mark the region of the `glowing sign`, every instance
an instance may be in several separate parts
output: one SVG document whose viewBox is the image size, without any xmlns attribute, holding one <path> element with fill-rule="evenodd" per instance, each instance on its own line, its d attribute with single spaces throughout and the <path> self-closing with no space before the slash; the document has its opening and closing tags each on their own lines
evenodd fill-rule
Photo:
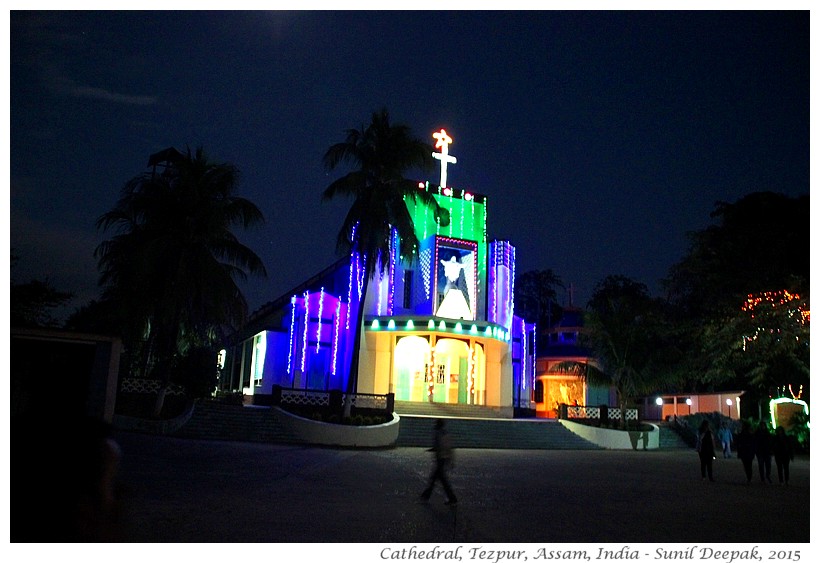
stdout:
<svg viewBox="0 0 820 563">
<path fill-rule="evenodd" d="M 791 419 L 794 414 L 801 411 L 808 417 L 809 411 L 808 405 L 805 401 L 798 399 L 791 399 L 784 397 L 772 399 L 770 402 L 770 412 L 772 429 L 778 426 L 783 426 L 788 429 L 792 426 Z"/>
<path fill-rule="evenodd" d="M 433 137 L 437 139 L 437 141 L 435 148 L 441 148 L 441 153 L 432 153 L 433 157 L 441 161 L 441 175 L 440 186 L 445 187 L 447 186 L 447 167 L 448 163 L 454 164 L 457 162 L 456 158 L 448 154 L 449 146 L 452 142 L 452 138 L 448 136 L 445 130 L 442 128 L 440 132 L 433 133 Z"/>
</svg>

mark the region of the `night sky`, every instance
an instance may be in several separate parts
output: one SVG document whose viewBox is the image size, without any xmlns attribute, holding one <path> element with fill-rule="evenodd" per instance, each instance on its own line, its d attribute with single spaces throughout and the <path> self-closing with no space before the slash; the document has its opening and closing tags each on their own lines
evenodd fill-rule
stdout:
<svg viewBox="0 0 820 563">
<path fill-rule="evenodd" d="M 687 250 L 686 233 L 707 226 L 716 201 L 733 202 L 748 193 L 769 190 L 794 196 L 809 192 L 810 35 L 809 12 L 10 12 L 10 243 L 21 259 L 10 275 L 15 282 L 46 278 L 57 288 L 75 293 L 68 312 L 98 296 L 95 247 L 114 232 L 97 232 L 94 221 L 115 204 L 125 181 L 147 170 L 148 156 L 167 147 L 202 147 L 213 160 L 234 163 L 241 172 L 239 194 L 254 201 L 265 214 L 266 226 L 237 235 L 262 258 L 270 276 L 243 285 L 251 311 L 279 296 L 335 261 L 335 238 L 350 201 L 320 202 L 322 189 L 349 169 L 327 174 L 321 162 L 326 149 L 381 108 L 433 146 L 432 132 L 444 127 L 453 139 L 450 151 L 459 161 L 448 168 L 449 185 L 488 195 L 488 237 L 508 240 L 517 247 L 518 271 L 549 268 L 576 288 L 575 304 L 584 305 L 597 281 L 611 273 L 633 277 L 659 295 L 658 281 Z M 438 181 L 437 170 L 420 179 Z"/>
</svg>

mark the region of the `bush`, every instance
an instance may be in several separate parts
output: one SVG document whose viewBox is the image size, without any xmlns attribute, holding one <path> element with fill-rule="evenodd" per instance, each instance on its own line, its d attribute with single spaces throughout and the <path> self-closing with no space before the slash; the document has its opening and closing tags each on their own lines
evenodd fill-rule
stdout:
<svg viewBox="0 0 820 563">
<path fill-rule="evenodd" d="M 796 412 L 791 420 L 792 427 L 788 430 L 788 435 L 792 436 L 796 444 L 796 450 L 802 452 L 808 452 L 809 450 L 810 435 L 809 424 L 809 416 L 802 412 Z"/>
<path fill-rule="evenodd" d="M 722 424 L 727 424 L 735 437 L 740 433 L 742 421 L 729 418 L 718 412 L 712 412 L 710 413 L 697 413 L 678 417 L 671 423 L 670 427 L 680 435 L 689 446 L 695 447 L 697 440 L 698 430 L 704 420 L 708 421 L 716 441 L 717 439 L 717 433 Z M 758 424 L 752 420 L 752 428 L 756 428 Z"/>
<path fill-rule="evenodd" d="M 176 360 L 173 365 L 171 380 L 185 387 L 187 395 L 192 399 L 210 397 L 217 385 L 217 353 L 213 348 L 206 346 L 190 349 L 186 355 Z"/>
</svg>

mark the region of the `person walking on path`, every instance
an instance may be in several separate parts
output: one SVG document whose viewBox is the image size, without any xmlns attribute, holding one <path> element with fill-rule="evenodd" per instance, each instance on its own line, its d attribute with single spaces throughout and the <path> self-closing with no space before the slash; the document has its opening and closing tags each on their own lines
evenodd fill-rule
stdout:
<svg viewBox="0 0 820 563">
<path fill-rule="evenodd" d="M 747 485 L 751 483 L 753 472 L 753 468 L 752 463 L 755 457 L 755 441 L 754 436 L 751 430 L 751 424 L 747 421 L 743 421 L 741 431 L 737 438 L 736 442 L 738 457 L 742 462 L 747 481 Z"/>
<path fill-rule="evenodd" d="M 794 454 L 792 444 L 790 438 L 781 425 L 776 428 L 772 447 L 780 485 L 788 485 L 789 481 L 789 464 L 794 458 Z"/>
<path fill-rule="evenodd" d="M 723 452 L 723 457 L 727 459 L 731 457 L 731 447 L 733 439 L 732 432 L 727 423 L 721 423 L 721 427 L 718 432 L 718 437 L 721 443 Z"/>
<path fill-rule="evenodd" d="M 432 451 L 435 456 L 435 465 L 429 479 L 428 485 L 421 494 L 421 499 L 426 502 L 430 497 L 434 488 L 436 481 L 440 481 L 447 496 L 446 504 L 457 504 L 457 498 L 453 491 L 448 479 L 447 472 L 451 467 L 453 463 L 453 450 L 451 438 L 445 427 L 444 419 L 437 419 L 435 424 L 434 441 Z"/>
<path fill-rule="evenodd" d="M 715 457 L 715 449 L 714 438 L 711 429 L 707 420 L 704 420 L 699 428 L 697 444 L 696 448 L 700 459 L 700 464 L 702 480 L 704 480 L 708 477 L 710 481 L 714 481 L 713 474 L 713 461 Z"/>
<path fill-rule="evenodd" d="M 771 443 L 772 437 L 766 425 L 765 421 L 761 420 L 755 434 L 755 453 L 757 458 L 760 477 L 762 483 L 772 483 L 771 476 Z"/>
</svg>

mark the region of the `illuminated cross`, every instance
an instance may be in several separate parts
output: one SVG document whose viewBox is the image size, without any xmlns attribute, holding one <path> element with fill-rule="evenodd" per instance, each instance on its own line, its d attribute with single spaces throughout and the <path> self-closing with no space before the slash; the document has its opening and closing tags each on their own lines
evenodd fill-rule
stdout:
<svg viewBox="0 0 820 563">
<path fill-rule="evenodd" d="M 437 142 L 434 148 L 441 148 L 441 153 L 432 153 L 433 157 L 441 161 L 441 179 L 439 184 L 442 188 L 447 186 L 447 164 L 449 163 L 456 164 L 456 158 L 448 154 L 448 147 L 452 142 L 452 138 L 448 136 L 445 130 L 442 128 L 440 132 L 433 133 L 433 137 L 437 139 Z"/>
</svg>

